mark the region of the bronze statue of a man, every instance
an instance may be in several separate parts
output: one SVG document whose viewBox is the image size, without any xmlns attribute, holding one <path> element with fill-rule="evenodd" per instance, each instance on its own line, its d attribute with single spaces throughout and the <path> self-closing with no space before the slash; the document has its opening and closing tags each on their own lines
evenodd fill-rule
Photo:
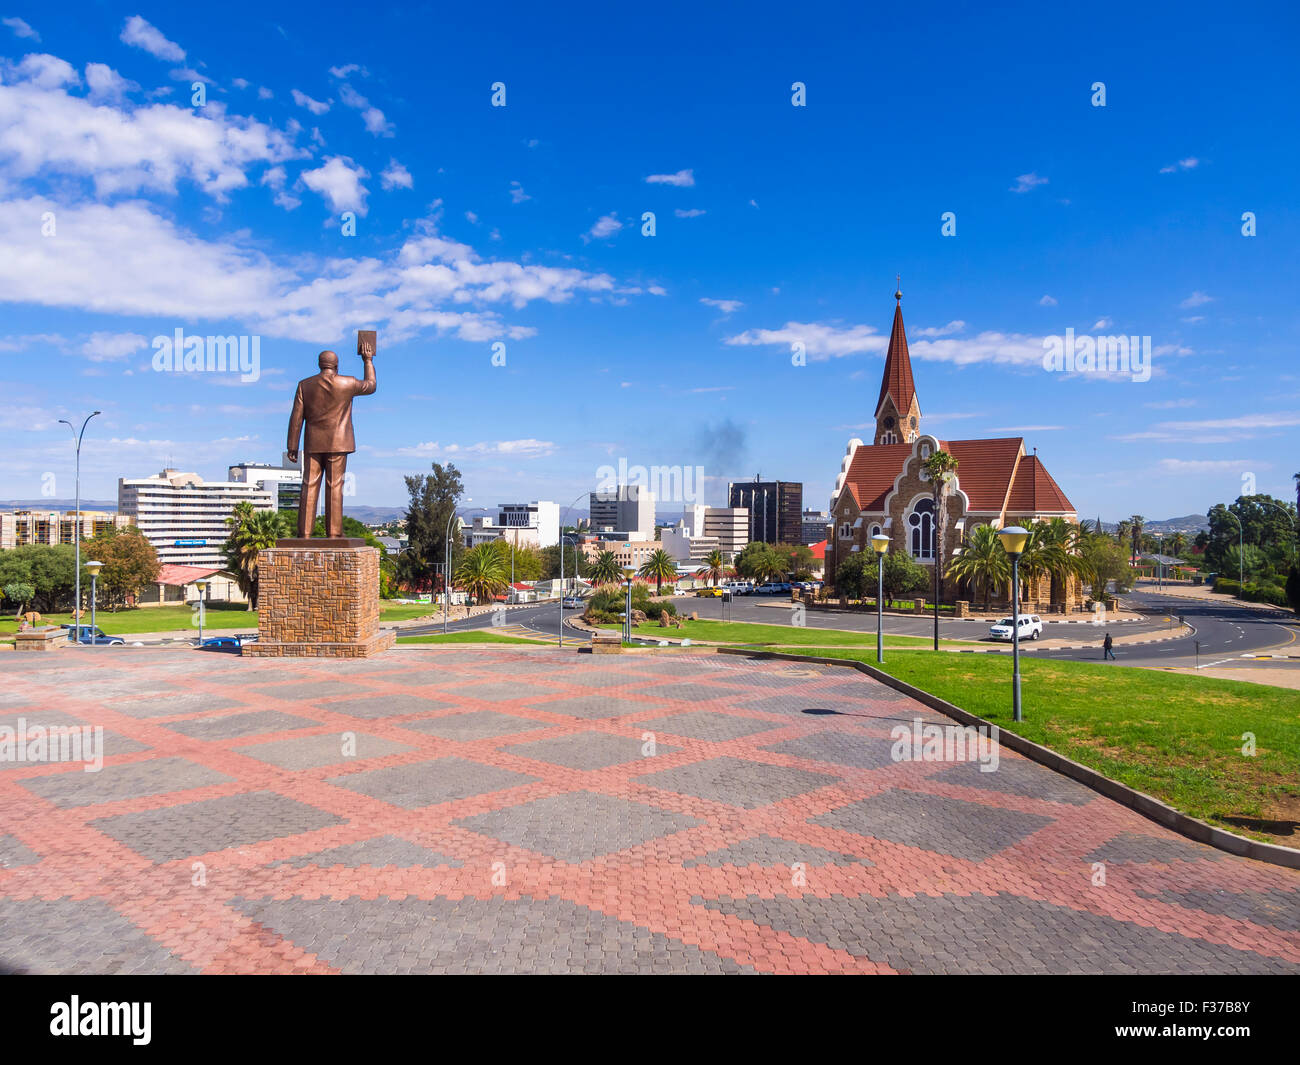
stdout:
<svg viewBox="0 0 1300 1065">
<path fill-rule="evenodd" d="M 358 353 L 364 361 L 364 380 L 338 374 L 338 356 L 331 350 L 322 351 L 317 359 L 321 372 L 298 383 L 288 429 L 287 456 L 292 463 L 298 460 L 299 438 L 305 424 L 302 486 L 298 512 L 298 537 L 311 538 L 322 476 L 325 480 L 325 533 L 328 538 L 342 538 L 342 502 L 347 455 L 355 451 L 351 409 L 354 396 L 372 394 L 377 390 L 373 362 L 377 337 L 375 331 L 360 331 L 358 335 Z"/>
</svg>

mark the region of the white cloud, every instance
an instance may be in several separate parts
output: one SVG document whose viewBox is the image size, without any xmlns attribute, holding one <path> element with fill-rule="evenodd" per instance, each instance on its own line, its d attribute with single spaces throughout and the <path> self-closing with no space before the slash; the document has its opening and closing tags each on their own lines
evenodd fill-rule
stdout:
<svg viewBox="0 0 1300 1065">
<path fill-rule="evenodd" d="M 694 209 L 684 210 L 679 208 L 674 211 L 676 217 L 685 219 L 702 216 L 706 214 L 705 209 Z"/>
<path fill-rule="evenodd" d="M 268 100 L 274 97 L 273 91 L 264 86 L 258 88 L 258 97 L 262 100 Z"/>
<path fill-rule="evenodd" d="M 87 64 L 85 70 L 85 78 L 89 91 L 89 97 L 93 102 L 114 104 L 123 102 L 128 93 L 139 91 L 140 87 L 137 83 L 124 78 L 107 65 L 93 62 Z"/>
<path fill-rule="evenodd" d="M 243 90 L 249 88 L 250 84 L 248 80 L 241 77 L 232 78 L 232 85 L 236 88 Z"/>
<path fill-rule="evenodd" d="M 347 106 L 360 112 L 366 130 L 376 136 L 390 137 L 394 135 L 393 129 L 381 110 L 371 105 L 367 98 L 356 92 L 351 85 L 344 83 L 339 88 L 339 99 Z"/>
<path fill-rule="evenodd" d="M 928 327 L 913 331 L 915 336 L 924 337 L 940 337 L 962 332 L 967 324 L 960 320 L 954 320 L 941 327 Z"/>
<path fill-rule="evenodd" d="M 181 180 L 189 180 L 220 201 L 229 191 L 249 185 L 246 169 L 261 162 L 273 165 L 305 155 L 285 134 L 253 119 L 228 116 L 222 103 L 213 100 L 200 114 L 186 107 L 160 103 L 134 109 L 101 105 L 71 94 L 61 85 L 77 79 L 75 72 L 53 56 L 34 63 L 29 56 L 0 87 L 0 175 L 18 180 L 60 174 L 90 178 L 98 198 L 148 191 L 175 193 Z M 91 76 L 102 90 L 117 84 L 111 73 L 97 68 Z"/>
<path fill-rule="evenodd" d="M 368 177 L 370 173 L 347 157 L 331 156 L 317 169 L 304 171 L 299 177 L 303 184 L 326 199 L 335 213 L 351 209 L 363 217 L 369 212 L 366 203 L 368 192 L 361 180 Z"/>
<path fill-rule="evenodd" d="M 1190 309 L 1211 302 L 1213 302 L 1214 298 L 1200 291 L 1194 291 L 1191 295 L 1179 303 L 1179 307 L 1183 309 Z"/>
<path fill-rule="evenodd" d="M 1036 424 L 1034 425 L 1027 425 L 996 427 L 989 428 L 986 432 L 1015 432 L 1019 433 L 1028 432 L 1034 432 L 1057 431 L 1065 429 L 1065 426 L 1055 425 Z"/>
<path fill-rule="evenodd" d="M 1190 157 L 1178 161 L 1177 163 L 1160 168 L 1159 172 L 1163 174 L 1172 173 L 1182 170 L 1183 171 L 1194 169 L 1199 165 L 1200 160 L 1194 157 Z"/>
<path fill-rule="evenodd" d="M 1193 407 L 1198 405 L 1198 401 L 1190 398 L 1183 398 L 1179 399 L 1174 399 L 1144 403 L 1143 406 L 1150 409 L 1176 409 Z"/>
<path fill-rule="evenodd" d="M 315 100 L 299 90 L 295 88 L 290 91 L 295 104 L 308 110 L 314 115 L 318 116 L 329 111 L 332 103 L 328 101 L 323 102 Z"/>
<path fill-rule="evenodd" d="M 889 340 L 867 325 L 844 326 L 828 323 L 790 322 L 778 329 L 752 329 L 725 340 L 728 345 L 755 346 L 779 346 L 788 350 L 796 342 L 804 344 L 806 354 L 815 360 L 859 354 L 884 353 Z M 959 366 L 988 363 L 1024 368 L 1041 368 L 1044 350 L 1042 336 L 986 331 L 969 338 L 916 339 L 909 346 L 911 355 L 922 360 L 948 363 Z"/>
<path fill-rule="evenodd" d="M 19 38 L 33 40 L 40 43 L 41 37 L 32 27 L 21 18 L 17 17 L 7 17 L 0 20 L 8 28 Z"/>
<path fill-rule="evenodd" d="M 684 169 L 672 174 L 658 174 L 647 176 L 644 182 L 652 184 L 661 184 L 679 187 L 694 187 L 695 181 L 692 169 Z"/>
<path fill-rule="evenodd" d="M 512 181 L 510 190 L 511 202 L 517 204 L 530 200 L 532 197 L 525 192 L 520 182 L 516 181 Z"/>
<path fill-rule="evenodd" d="M 80 310 L 101 315 L 128 315 L 159 319 L 157 330 L 165 334 L 179 325 L 196 332 L 199 322 L 237 323 L 223 328 L 320 344 L 346 337 L 358 322 L 370 322 L 394 340 L 429 332 L 475 342 L 532 336 L 535 329 L 502 321 L 493 306 L 522 308 L 531 302 L 566 303 L 580 297 L 608 296 L 616 286 L 608 274 L 483 259 L 469 246 L 442 237 L 430 219 L 417 224 L 417 232 L 388 256 L 269 257 L 248 234 L 209 242 L 183 229 L 142 202 L 73 205 L 35 198 L 0 202 L 0 246 L 10 251 L 0 258 L 0 303 Z M 59 212 L 59 239 L 48 240 L 28 221 L 56 208 Z"/>
<path fill-rule="evenodd" d="M 616 213 L 611 213 L 598 219 L 587 233 L 582 236 L 584 243 L 594 239 L 604 239 L 618 233 L 623 227 L 623 223 L 618 220 Z"/>
<path fill-rule="evenodd" d="M 421 457 L 455 456 L 502 457 L 525 460 L 546 457 L 555 452 L 554 442 L 530 439 L 483 442 L 467 445 L 451 443 L 445 445 L 438 442 L 423 442 L 410 447 L 395 449 L 394 455 Z"/>
<path fill-rule="evenodd" d="M 1300 425 L 1300 412 L 1265 412 L 1224 419 L 1217 419 L 1162 422 L 1148 430 L 1111 438 L 1126 441 L 1149 440 L 1185 444 L 1217 444 L 1253 439 L 1266 430 L 1287 429 Z M 1247 463 L 1241 469 L 1252 468 Z"/>
<path fill-rule="evenodd" d="M 466 210 L 465 217 L 471 224 L 477 225 L 479 220 L 478 216 L 475 212 Z"/>
<path fill-rule="evenodd" d="M 1009 191 L 1022 194 L 1032 190 L 1036 187 L 1049 183 L 1049 179 L 1038 175 L 1034 172 L 1021 175 L 1016 178 L 1016 184 L 1011 187 Z"/>
<path fill-rule="evenodd" d="M 1114 322 L 1108 317 L 1103 317 L 1095 322 L 1091 328 L 1094 331 L 1103 331 L 1112 328 Z"/>
<path fill-rule="evenodd" d="M 360 73 L 366 77 L 366 71 L 356 63 L 351 64 L 329 68 L 330 75 L 340 80 L 345 79 L 354 73 Z"/>
<path fill-rule="evenodd" d="M 27 54 L 17 65 L 12 65 L 7 62 L 0 63 L 0 68 L 8 81 L 25 83 L 29 86 L 38 90 L 57 90 L 66 85 L 76 85 L 80 83 L 80 77 L 72 66 L 61 58 L 50 54 Z"/>
<path fill-rule="evenodd" d="M 390 159 L 388 167 L 381 174 L 381 185 L 386 191 L 399 187 L 413 189 L 413 177 L 404 166 L 394 159 Z"/>
<path fill-rule="evenodd" d="M 276 204 L 287 210 L 292 210 L 301 205 L 301 200 L 286 189 L 286 173 L 284 167 L 277 166 L 268 169 L 263 175 L 260 183 L 274 191 L 273 199 Z"/>
<path fill-rule="evenodd" d="M 1185 460 L 1173 458 L 1161 459 L 1158 465 L 1162 472 L 1173 474 L 1200 474 L 1225 472 L 1234 473 L 1257 468 L 1265 469 L 1271 466 L 1267 463 L 1262 463 L 1257 460 L 1238 459 L 1208 460 Z"/>
<path fill-rule="evenodd" d="M 140 15 L 128 17 L 120 36 L 122 42 L 134 47 L 140 48 L 161 60 L 179 63 L 186 59 L 186 52 L 180 46 L 169 40 L 157 29 Z"/>
<path fill-rule="evenodd" d="M 1050 295 L 1045 294 L 1039 301 L 1039 305 L 1044 306 L 1053 307 L 1058 305 L 1058 301 Z"/>
<path fill-rule="evenodd" d="M 96 332 L 82 345 L 80 352 L 93 362 L 112 361 L 119 361 L 134 353 L 147 347 L 149 343 L 148 339 L 142 335 L 128 332 L 120 333 Z"/>
<path fill-rule="evenodd" d="M 744 306 L 743 302 L 738 300 L 718 299 L 704 297 L 700 299 L 700 303 L 719 309 L 725 315 L 730 315 Z"/>
</svg>

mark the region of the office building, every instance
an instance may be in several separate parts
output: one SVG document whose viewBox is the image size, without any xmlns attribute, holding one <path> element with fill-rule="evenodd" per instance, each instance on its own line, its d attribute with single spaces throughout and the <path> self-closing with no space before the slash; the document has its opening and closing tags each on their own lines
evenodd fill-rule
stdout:
<svg viewBox="0 0 1300 1065">
<path fill-rule="evenodd" d="M 802 544 L 802 482 L 764 481 L 756 479 L 752 481 L 730 483 L 728 487 L 728 507 L 743 507 L 748 509 L 748 542 Z"/>
<path fill-rule="evenodd" d="M 802 538 L 799 542 L 809 546 L 819 543 L 827 539 L 830 517 L 826 512 L 804 510 L 802 516 Z"/>
<path fill-rule="evenodd" d="M 276 494 L 254 483 L 205 481 L 197 474 L 167 469 L 152 477 L 119 480 L 118 497 L 119 514 L 132 520 L 156 550 L 160 564 L 224 567 L 223 546 L 230 532 L 226 522 L 239 502 L 249 502 L 257 510 L 277 510 Z"/>
<path fill-rule="evenodd" d="M 591 532 L 599 534 L 607 533 L 624 534 L 630 541 L 653 541 L 655 534 L 655 497 L 642 485 L 619 485 L 612 491 L 590 493 L 589 508 Z"/>
<path fill-rule="evenodd" d="M 550 501 L 534 501 L 526 503 L 504 503 L 498 505 L 498 524 L 506 530 L 531 529 L 535 534 L 536 546 L 545 547 L 558 545 L 560 536 L 560 509 L 557 503 Z M 506 539 L 513 539 L 509 534 Z"/>
<path fill-rule="evenodd" d="M 245 463 L 227 468 L 230 482 L 251 484 L 272 493 L 278 510 L 297 510 L 301 494 L 302 478 L 301 459 L 296 463 L 290 463 L 287 453 L 283 453 L 281 466 L 262 463 Z"/>
<path fill-rule="evenodd" d="M 49 511 L 19 510 L 0 514 L 0 548 L 7 549 L 19 546 L 37 545 L 75 544 L 78 524 L 78 511 Z M 134 524 L 129 517 L 104 511 L 83 509 L 79 512 L 80 538 L 84 541 L 113 528 L 121 529 Z"/>
</svg>

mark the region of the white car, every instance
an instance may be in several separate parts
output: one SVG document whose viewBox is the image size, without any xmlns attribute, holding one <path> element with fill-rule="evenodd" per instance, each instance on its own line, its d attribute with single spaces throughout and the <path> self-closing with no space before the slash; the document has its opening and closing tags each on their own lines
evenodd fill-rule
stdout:
<svg viewBox="0 0 1300 1065">
<path fill-rule="evenodd" d="M 1036 640 L 1043 634 L 1043 624 L 1039 615 L 1024 615 L 1019 617 L 1019 631 L 1018 636 L 1020 640 Z M 1012 617 L 1005 617 L 989 629 L 990 638 L 997 640 L 1012 641 L 1014 624 Z"/>
</svg>

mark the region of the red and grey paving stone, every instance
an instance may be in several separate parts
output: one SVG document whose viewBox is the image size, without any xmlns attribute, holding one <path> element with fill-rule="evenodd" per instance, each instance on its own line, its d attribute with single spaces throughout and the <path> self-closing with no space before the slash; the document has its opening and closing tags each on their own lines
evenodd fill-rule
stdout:
<svg viewBox="0 0 1300 1065">
<path fill-rule="evenodd" d="M 948 720 L 893 690 L 841 668 L 709 656 L 625 655 L 615 659 L 547 650 L 413 648 L 359 661 L 252 659 L 175 650 L 74 650 L 0 661 L 0 727 L 103 726 L 104 764 L 0 760 L 0 970 L 33 973 L 822 972 L 851 973 L 1300 973 L 1300 873 L 1228 855 L 1169 832 L 1098 794 L 1004 749 L 993 773 L 971 762 L 894 761 L 891 728 Z"/>
</svg>

